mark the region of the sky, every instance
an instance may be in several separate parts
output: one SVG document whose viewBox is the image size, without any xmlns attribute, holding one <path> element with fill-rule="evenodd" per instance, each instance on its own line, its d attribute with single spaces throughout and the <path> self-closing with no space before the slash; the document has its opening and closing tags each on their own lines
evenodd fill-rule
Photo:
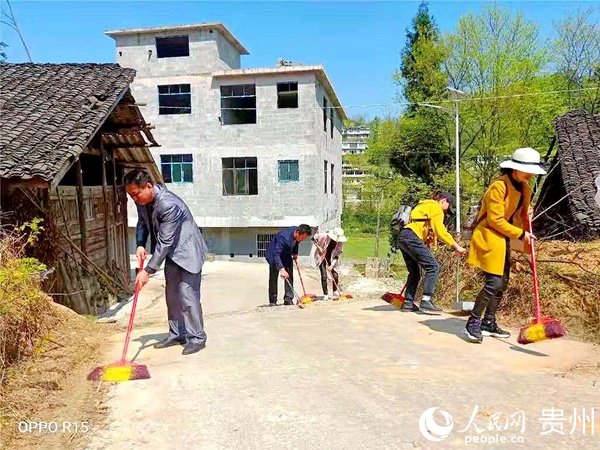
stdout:
<svg viewBox="0 0 600 450">
<path fill-rule="evenodd" d="M 264 2 L 202 1 L 70 1 L 66 2 L 11 0 L 15 15 L 34 62 L 115 62 L 114 40 L 104 35 L 105 30 L 211 22 L 222 22 L 251 54 L 242 57 L 242 67 L 274 67 L 279 57 L 306 65 L 319 64 L 323 65 L 348 115 L 352 117 L 362 114 L 370 118 L 396 113 L 400 107 L 393 106 L 397 89 L 391 77 L 399 65 L 401 51 L 405 43 L 405 31 L 417 9 L 419 1 L 373 1 L 369 2 L 347 1 L 268 1 Z M 553 21 L 560 20 L 582 8 L 592 7 L 597 3 L 589 1 L 523 1 L 517 2 L 497 2 L 515 12 L 522 10 L 526 18 L 538 22 L 542 38 L 553 38 Z M 452 32 L 462 15 L 481 12 L 490 2 L 456 0 L 429 2 L 430 10 L 442 32 Z M 0 39 L 9 45 L 6 51 L 9 62 L 26 62 L 27 57 L 15 32 L 2 24 Z M 6 10 L 6 0 L 1 0 L 2 10 Z"/>
</svg>

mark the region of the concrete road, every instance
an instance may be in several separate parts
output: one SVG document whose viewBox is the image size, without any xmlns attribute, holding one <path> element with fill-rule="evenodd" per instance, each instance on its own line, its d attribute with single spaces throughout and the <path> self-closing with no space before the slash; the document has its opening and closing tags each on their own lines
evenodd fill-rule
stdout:
<svg viewBox="0 0 600 450">
<path fill-rule="evenodd" d="M 198 354 L 182 357 L 179 346 L 156 351 L 150 344 L 165 336 L 165 310 L 160 277 L 155 277 L 142 293 L 140 323 L 148 325 L 135 330 L 130 355 L 149 368 L 152 379 L 114 385 L 109 395 L 109 425 L 94 427 L 91 449 L 363 449 L 463 448 L 600 449 L 600 357 L 597 347 L 564 339 L 522 347 L 512 338 L 506 341 L 487 338 L 482 345 L 467 344 L 458 335 L 466 319 L 450 315 L 432 316 L 401 312 L 376 299 L 380 292 L 347 302 L 316 303 L 302 310 L 296 307 L 260 308 L 266 301 L 266 265 L 220 262 L 206 264 L 203 294 L 208 346 Z M 420 415 L 433 406 L 447 412 L 448 420 L 437 410 L 419 431 Z M 505 444 L 468 444 L 468 439 L 507 439 Z M 123 335 L 115 335 L 114 360 L 119 356 Z M 315 278 L 306 280 L 312 290 L 318 288 Z M 590 416 L 592 407 L 596 407 L 594 421 L 584 422 Z M 469 422 L 475 410 L 474 424 Z M 423 433 L 439 441 L 428 440 Z"/>
</svg>

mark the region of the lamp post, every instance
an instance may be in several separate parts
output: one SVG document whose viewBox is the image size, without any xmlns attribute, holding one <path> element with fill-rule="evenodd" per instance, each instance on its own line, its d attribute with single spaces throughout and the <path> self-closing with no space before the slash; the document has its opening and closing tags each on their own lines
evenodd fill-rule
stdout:
<svg viewBox="0 0 600 450">
<path fill-rule="evenodd" d="M 459 130 L 460 128 L 459 113 L 459 99 L 466 96 L 465 92 L 449 87 L 445 88 L 452 94 L 454 103 L 454 108 L 448 108 L 425 103 L 417 103 L 417 105 L 441 110 L 446 112 L 453 116 L 455 121 L 455 175 L 456 181 L 455 186 L 456 208 L 456 235 L 460 237 L 460 228 L 461 224 L 460 213 L 460 142 Z"/>
<path fill-rule="evenodd" d="M 460 167 L 459 163 L 460 157 L 459 114 L 459 99 L 466 97 L 466 92 L 449 87 L 446 89 L 452 94 L 454 102 L 455 132 L 455 161 L 456 183 L 456 233 L 460 238 L 460 218 L 461 214 L 460 203 Z"/>
</svg>

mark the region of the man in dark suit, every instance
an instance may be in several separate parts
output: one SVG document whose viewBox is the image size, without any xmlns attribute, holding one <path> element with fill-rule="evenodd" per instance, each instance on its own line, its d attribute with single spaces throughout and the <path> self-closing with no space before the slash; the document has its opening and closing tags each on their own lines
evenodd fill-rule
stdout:
<svg viewBox="0 0 600 450">
<path fill-rule="evenodd" d="M 146 256 L 145 244 L 150 236 L 152 257 L 143 270 L 139 271 L 136 277 L 136 285 L 142 288 L 148 281 L 149 275 L 155 273 L 165 261 L 166 298 L 168 314 L 169 334 L 167 338 L 156 344 L 154 348 L 164 348 L 176 345 L 185 345 L 182 355 L 195 353 L 205 348 L 207 338 L 204 329 L 202 310 L 200 299 L 201 271 L 208 251 L 202 235 L 196 224 L 190 211 L 181 198 L 159 185 L 153 184 L 148 172 L 136 168 L 124 177 L 125 189 L 137 205 L 138 221 L 136 231 L 137 254 L 138 260 Z"/>
<path fill-rule="evenodd" d="M 293 261 L 297 259 L 299 243 L 309 238 L 313 232 L 309 225 L 303 224 L 302 225 L 285 229 L 277 233 L 269 245 L 266 250 L 266 259 L 270 266 L 269 277 L 269 306 L 276 306 L 277 302 L 277 289 L 278 277 L 286 279 L 290 282 L 285 284 L 284 305 L 293 305 Z"/>
</svg>

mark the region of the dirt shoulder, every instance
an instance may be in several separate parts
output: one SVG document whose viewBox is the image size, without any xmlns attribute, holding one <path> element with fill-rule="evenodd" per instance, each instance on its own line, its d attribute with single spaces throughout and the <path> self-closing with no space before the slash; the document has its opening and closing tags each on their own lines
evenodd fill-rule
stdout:
<svg viewBox="0 0 600 450">
<path fill-rule="evenodd" d="M 66 308 L 51 302 L 51 308 L 56 309 L 56 318 L 51 331 L 41 342 L 34 356 L 13 367 L 4 386 L 0 388 L 0 448 L 39 449 L 49 450 L 54 449 L 68 450 L 82 447 L 93 429 L 100 426 L 103 420 L 104 401 L 107 387 L 85 380 L 90 367 L 105 364 L 108 337 L 115 333 L 118 327 L 108 324 L 97 324 Z"/>
</svg>

